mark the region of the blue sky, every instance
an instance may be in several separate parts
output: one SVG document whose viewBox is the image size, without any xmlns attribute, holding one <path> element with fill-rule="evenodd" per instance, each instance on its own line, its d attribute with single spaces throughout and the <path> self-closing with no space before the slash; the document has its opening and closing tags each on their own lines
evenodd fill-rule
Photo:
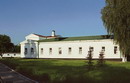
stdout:
<svg viewBox="0 0 130 83">
<path fill-rule="evenodd" d="M 103 25 L 101 18 L 101 10 L 105 5 L 105 1 L 103 0 L 0 0 L 0 34 L 5 34 L 10 36 L 12 40 L 13 43 L 17 44 L 24 40 L 26 35 L 33 33 L 35 33 L 43 35 L 50 35 L 52 30 L 56 30 L 56 34 L 64 36 L 81 36 L 98 35 L 102 35 L 107 34 L 107 33 Z"/>
</svg>

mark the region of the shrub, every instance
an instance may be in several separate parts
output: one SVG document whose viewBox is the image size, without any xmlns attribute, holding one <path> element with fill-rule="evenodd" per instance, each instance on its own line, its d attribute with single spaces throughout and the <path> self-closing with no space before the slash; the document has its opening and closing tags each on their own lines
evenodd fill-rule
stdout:
<svg viewBox="0 0 130 83">
<path fill-rule="evenodd" d="M 101 66 L 100 67 L 104 65 L 105 64 L 104 55 L 104 51 L 101 51 L 99 55 L 99 58 L 97 62 L 97 66 Z"/>
<path fill-rule="evenodd" d="M 93 60 L 92 62 L 93 58 L 92 60 L 92 52 L 94 51 L 90 49 L 88 52 L 87 61 L 88 59 L 87 64 L 89 65 L 87 65 L 89 70 L 92 69 L 93 65 Z"/>
</svg>

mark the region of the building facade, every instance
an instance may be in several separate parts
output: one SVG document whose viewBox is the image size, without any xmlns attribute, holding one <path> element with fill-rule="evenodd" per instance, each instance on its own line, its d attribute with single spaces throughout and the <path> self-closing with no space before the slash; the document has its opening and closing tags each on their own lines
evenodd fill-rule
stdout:
<svg viewBox="0 0 130 83">
<path fill-rule="evenodd" d="M 31 34 L 27 36 L 26 35 L 25 41 L 21 42 L 21 57 L 24 58 L 49 58 L 66 59 L 86 59 L 86 58 L 88 55 L 90 50 L 92 50 L 92 53 L 93 59 L 98 59 L 101 52 L 103 52 L 104 56 L 104 59 L 114 59 L 121 60 L 123 57 L 119 49 L 119 46 L 114 43 L 113 40 L 113 36 L 105 35 L 95 36 L 91 36 L 73 37 L 62 37 L 55 34 L 55 31 L 52 31 L 52 35 L 50 36 L 44 36 L 36 34 Z"/>
</svg>

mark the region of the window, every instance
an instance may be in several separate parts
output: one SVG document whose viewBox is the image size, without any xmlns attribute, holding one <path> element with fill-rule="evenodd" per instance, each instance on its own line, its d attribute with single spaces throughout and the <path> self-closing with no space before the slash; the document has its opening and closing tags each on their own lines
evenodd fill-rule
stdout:
<svg viewBox="0 0 130 83">
<path fill-rule="evenodd" d="M 59 54 L 62 54 L 62 51 L 60 47 L 59 50 Z"/>
<path fill-rule="evenodd" d="M 79 54 L 82 54 L 82 47 L 79 47 Z"/>
<path fill-rule="evenodd" d="M 31 54 L 34 54 L 34 48 L 31 48 Z"/>
<path fill-rule="evenodd" d="M 25 55 L 29 52 L 28 51 L 27 48 L 25 48 L 25 53 L 24 51 Z"/>
<path fill-rule="evenodd" d="M 52 52 L 52 48 L 49 48 L 49 53 L 51 56 Z"/>
<path fill-rule="evenodd" d="M 105 47 L 103 45 L 102 49 L 103 53 L 105 51 Z"/>
<path fill-rule="evenodd" d="M 89 47 L 89 48 L 90 51 L 94 51 L 94 48 L 93 47 Z"/>
<path fill-rule="evenodd" d="M 43 54 L 43 48 L 41 48 L 41 54 Z"/>
<path fill-rule="evenodd" d="M 117 54 L 117 46 L 114 46 L 114 54 Z"/>
<path fill-rule="evenodd" d="M 68 49 L 68 54 L 72 54 L 71 53 L 72 50 L 70 46 Z"/>
</svg>

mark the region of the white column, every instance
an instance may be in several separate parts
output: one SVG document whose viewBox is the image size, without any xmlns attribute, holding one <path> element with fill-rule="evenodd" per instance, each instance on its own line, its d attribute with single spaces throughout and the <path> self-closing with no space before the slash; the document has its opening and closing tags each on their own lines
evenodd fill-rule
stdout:
<svg viewBox="0 0 130 83">
<path fill-rule="evenodd" d="M 37 42 L 35 42 L 36 47 L 36 51 L 35 49 L 36 54 L 35 54 L 37 59 L 38 57 L 39 59 L 39 43 Z"/>
<path fill-rule="evenodd" d="M 25 44 L 21 44 L 21 58 L 25 58 L 25 53 L 24 55 L 25 50 L 24 47 L 25 49 Z"/>
</svg>

